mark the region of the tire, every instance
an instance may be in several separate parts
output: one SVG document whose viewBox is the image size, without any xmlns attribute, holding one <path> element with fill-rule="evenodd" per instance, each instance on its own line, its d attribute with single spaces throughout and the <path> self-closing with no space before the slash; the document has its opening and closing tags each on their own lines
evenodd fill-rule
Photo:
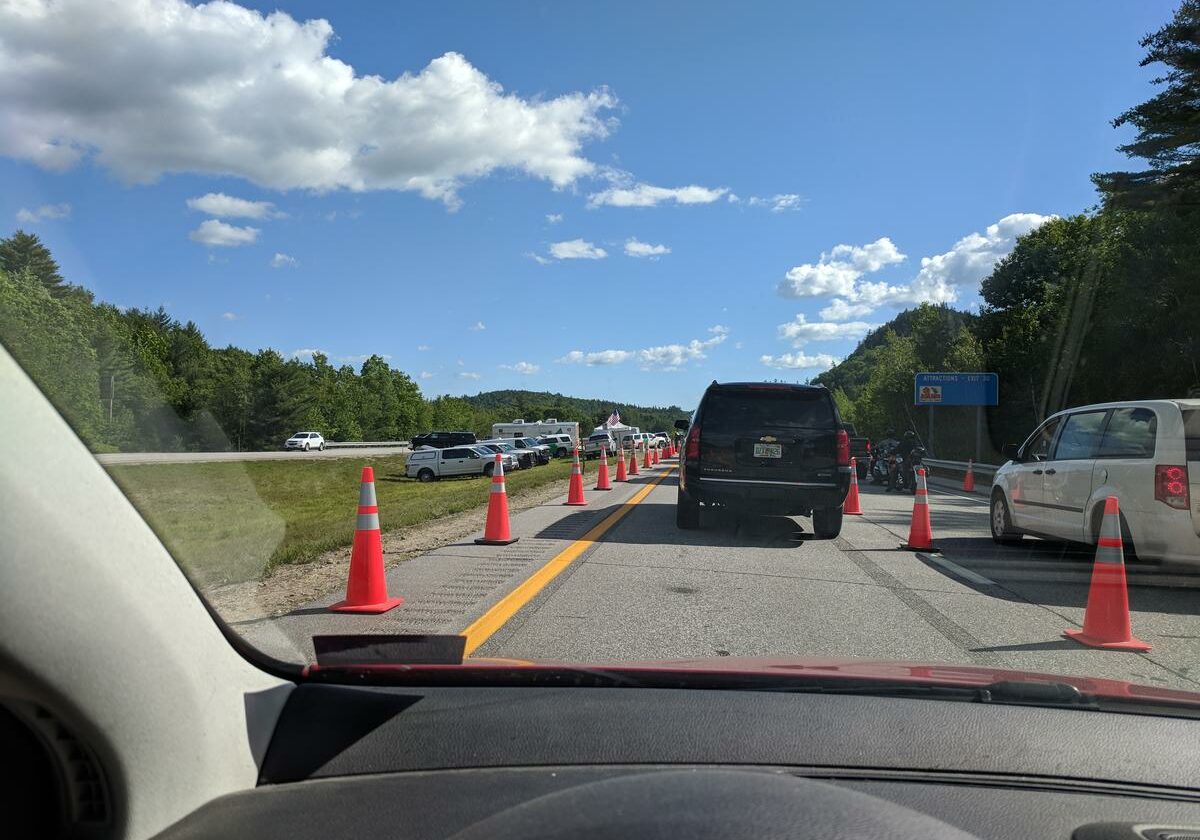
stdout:
<svg viewBox="0 0 1200 840">
<path fill-rule="evenodd" d="M 318 450 L 323 452 L 325 449 L 325 444 L 323 443 L 319 445 Z"/>
<path fill-rule="evenodd" d="M 304 444 L 303 449 L 304 452 L 308 452 L 310 448 L 308 443 Z"/>
<path fill-rule="evenodd" d="M 837 507 L 817 508 L 812 511 L 812 520 L 814 532 L 818 538 L 827 539 L 833 539 L 840 535 L 843 521 L 843 509 L 841 505 Z"/>
<path fill-rule="evenodd" d="M 423 483 L 428 483 L 433 481 L 436 477 L 432 470 L 427 468 L 419 470 L 417 477 L 418 480 Z"/>
<path fill-rule="evenodd" d="M 494 462 L 490 462 L 492 463 L 485 464 L 483 468 L 483 475 L 490 479 L 493 475 L 494 471 Z"/>
<path fill-rule="evenodd" d="M 700 504 L 681 489 L 680 489 L 677 496 L 676 517 L 676 523 L 678 528 L 685 530 L 697 529 L 699 526 Z"/>
<path fill-rule="evenodd" d="M 1007 503 L 1003 491 L 998 490 L 992 494 L 989 518 L 992 539 L 996 543 L 1002 545 L 1013 545 L 1021 541 L 1022 535 L 1013 528 Z"/>
</svg>

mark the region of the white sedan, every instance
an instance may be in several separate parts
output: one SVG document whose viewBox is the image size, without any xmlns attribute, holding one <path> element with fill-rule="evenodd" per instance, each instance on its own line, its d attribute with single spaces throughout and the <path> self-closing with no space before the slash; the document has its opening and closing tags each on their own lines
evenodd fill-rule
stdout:
<svg viewBox="0 0 1200 840">
<path fill-rule="evenodd" d="M 295 434 L 290 438 L 286 440 L 284 446 L 285 450 L 296 450 L 307 451 L 314 449 L 320 451 L 325 449 L 325 441 L 322 435 L 316 432 L 300 432 Z"/>
</svg>

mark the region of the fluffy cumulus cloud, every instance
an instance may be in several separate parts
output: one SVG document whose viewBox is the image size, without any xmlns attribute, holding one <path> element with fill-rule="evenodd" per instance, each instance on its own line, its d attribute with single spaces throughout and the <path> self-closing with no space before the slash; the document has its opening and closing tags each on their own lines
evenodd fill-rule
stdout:
<svg viewBox="0 0 1200 840">
<path fill-rule="evenodd" d="M 849 322 L 809 322 L 804 314 L 797 314 L 794 320 L 778 327 L 779 337 L 791 342 L 794 347 L 802 347 L 810 342 L 859 339 L 879 325 L 859 321 Z"/>
<path fill-rule="evenodd" d="M 772 368 L 792 370 L 826 370 L 841 361 L 833 355 L 821 353 L 812 355 L 801 352 L 787 353 L 775 356 L 763 354 L 760 358 L 761 363 Z"/>
<path fill-rule="evenodd" d="M 43 205 L 31 210 L 23 207 L 17 211 L 16 218 L 19 223 L 34 224 L 46 220 L 60 220 L 69 218 L 71 213 L 71 205 L 66 203 L 50 205 Z"/>
<path fill-rule="evenodd" d="M 283 268 L 293 268 L 298 266 L 298 262 L 294 257 L 280 252 L 276 252 L 270 262 L 271 267 L 276 269 Z"/>
<path fill-rule="evenodd" d="M 516 171 L 564 188 L 597 168 L 580 152 L 585 142 L 607 135 L 614 123 L 608 113 L 618 102 L 606 89 L 530 99 L 508 92 L 458 53 L 446 53 L 418 70 L 391 79 L 358 74 L 352 66 L 327 54 L 335 32 L 326 20 L 297 21 L 285 12 L 260 13 L 226 1 L 192 5 L 182 0 L 23 0 L 0 4 L 0 153 L 60 172 L 91 158 L 131 184 L 152 182 L 165 173 L 190 172 L 239 177 L 271 189 L 409 190 L 456 207 L 461 185 L 499 169 Z"/>
<path fill-rule="evenodd" d="M 798 194 L 778 194 L 767 197 L 752 196 L 747 203 L 751 206 L 769 208 L 772 212 L 781 213 L 800 209 L 804 199 Z"/>
<path fill-rule="evenodd" d="M 262 219 L 279 217 L 283 215 L 276 210 L 273 203 L 265 201 L 253 201 L 230 196 L 223 193 L 208 193 L 202 196 L 188 199 L 186 203 L 189 209 L 213 216 L 227 218 L 243 218 Z"/>
<path fill-rule="evenodd" d="M 512 371 L 524 375 L 532 375 L 538 373 L 540 369 L 539 365 L 530 363 L 525 361 L 520 361 L 511 365 L 505 364 L 499 365 L 500 369 Z"/>
<path fill-rule="evenodd" d="M 626 255 L 634 257 L 644 258 L 646 257 L 653 258 L 670 253 L 671 249 L 667 246 L 662 244 L 657 244 L 643 243 L 635 238 L 631 238 L 624 244 L 624 251 Z"/>
<path fill-rule="evenodd" d="M 214 219 L 210 219 L 201 223 L 199 227 L 189 233 L 189 238 L 204 245 L 220 247 L 233 247 L 251 244 L 257 240 L 260 230 L 253 227 L 241 227 L 233 225 Z"/>
<path fill-rule="evenodd" d="M 629 172 L 607 167 L 601 174 L 612 184 L 608 189 L 588 195 L 588 207 L 610 206 L 617 207 L 654 207 L 664 203 L 673 203 L 683 205 L 710 204 L 729 194 L 728 188 L 710 188 L 696 185 L 668 188 L 635 181 Z"/>
<path fill-rule="evenodd" d="M 299 349 L 293 350 L 290 356 L 300 359 L 310 359 L 316 354 L 328 355 L 325 350 L 317 348 L 303 348 Z"/>
<path fill-rule="evenodd" d="M 725 341 L 729 333 L 728 327 L 717 325 L 709 328 L 709 339 L 694 339 L 684 344 L 667 344 L 635 350 L 608 350 L 589 352 L 574 350 L 555 361 L 565 364 L 584 364 L 589 366 L 619 364 L 634 360 L 645 370 L 675 370 L 688 362 L 706 358 L 705 351 Z"/>
<path fill-rule="evenodd" d="M 607 252 L 602 248 L 582 239 L 576 239 L 553 243 L 550 247 L 549 251 L 552 257 L 557 260 L 580 259 L 598 260 L 607 257 Z"/>
<path fill-rule="evenodd" d="M 1033 230 L 1054 217 L 1030 213 L 1017 213 L 1005 217 L 983 230 L 963 237 L 946 253 L 921 258 L 919 271 L 910 282 L 902 284 L 865 280 L 865 275 L 904 261 L 906 256 L 886 237 L 863 246 L 839 245 L 821 255 L 818 262 L 797 266 L 788 271 L 778 288 L 782 296 L 798 298 L 827 296 L 836 298 L 819 314 L 826 320 L 833 321 L 862 316 L 881 306 L 901 306 L 922 303 L 955 303 L 967 288 L 969 294 L 975 292 L 981 280 L 989 274 L 996 262 L 1011 251 L 1017 238 Z"/>
</svg>

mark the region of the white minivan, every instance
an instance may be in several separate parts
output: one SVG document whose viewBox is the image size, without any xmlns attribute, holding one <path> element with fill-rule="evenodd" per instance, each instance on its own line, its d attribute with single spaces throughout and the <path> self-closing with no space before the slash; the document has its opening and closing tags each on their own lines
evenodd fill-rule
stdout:
<svg viewBox="0 0 1200 840">
<path fill-rule="evenodd" d="M 1111 495 L 1119 499 L 1125 554 L 1143 560 L 1168 560 L 1200 566 L 1200 399 L 1116 402 L 1078 407 L 1056 413 L 1040 425 L 1020 447 L 1009 445 L 1004 454 L 1010 458 L 996 473 L 992 489 L 990 514 L 992 537 L 997 543 L 1014 543 L 1026 534 L 1094 545 L 1098 537 L 1105 499 Z"/>
</svg>

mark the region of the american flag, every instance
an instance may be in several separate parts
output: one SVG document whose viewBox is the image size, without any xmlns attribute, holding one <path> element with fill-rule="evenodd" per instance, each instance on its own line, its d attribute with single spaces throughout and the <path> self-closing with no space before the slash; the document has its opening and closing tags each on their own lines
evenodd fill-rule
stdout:
<svg viewBox="0 0 1200 840">
<path fill-rule="evenodd" d="M 618 411 L 614 409 L 605 424 L 609 426 L 614 426 L 620 424 L 620 416 Z"/>
</svg>

